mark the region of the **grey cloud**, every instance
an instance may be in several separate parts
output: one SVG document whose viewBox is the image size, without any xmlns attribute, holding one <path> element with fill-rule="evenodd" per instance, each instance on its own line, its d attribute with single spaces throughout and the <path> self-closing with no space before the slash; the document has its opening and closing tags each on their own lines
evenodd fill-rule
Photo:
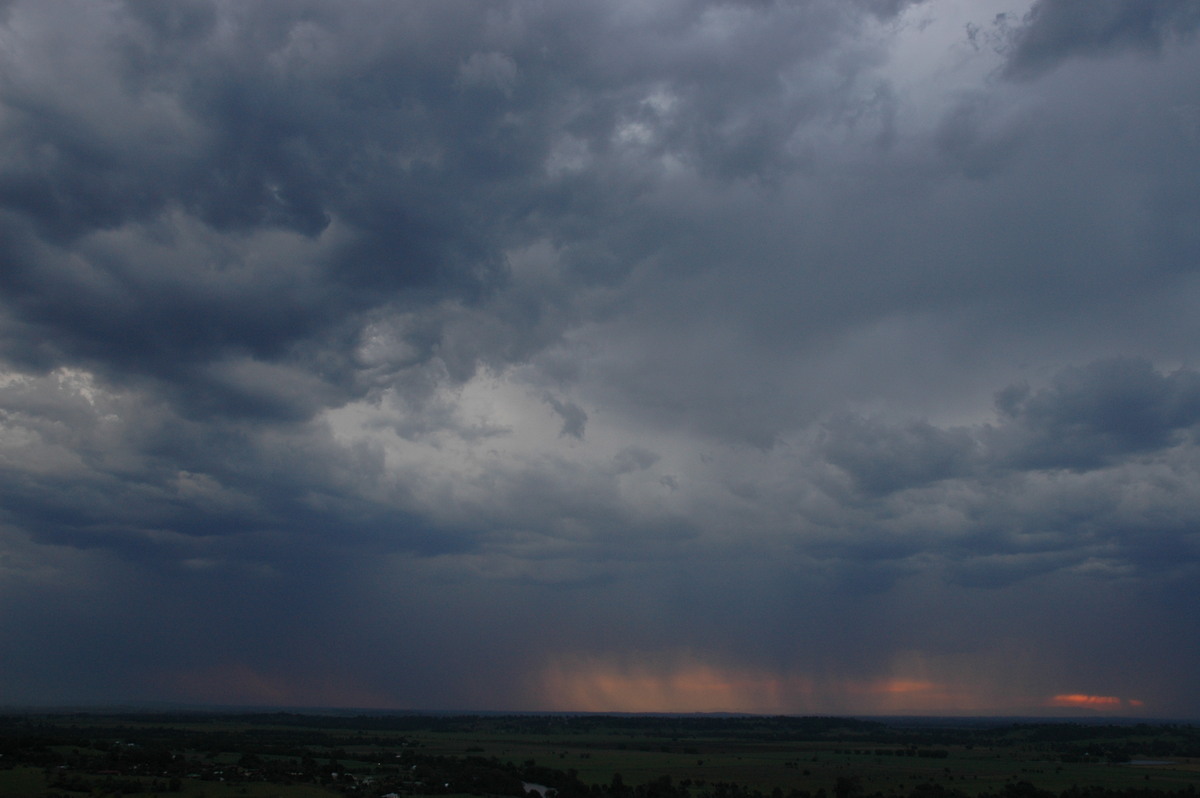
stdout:
<svg viewBox="0 0 1200 798">
<path fill-rule="evenodd" d="M 502 250 L 547 226 L 558 239 L 579 226 L 618 218 L 649 174 L 605 184 L 597 177 L 618 163 L 610 142 L 620 129 L 646 132 L 648 153 L 677 153 L 687 162 L 731 176 L 761 171 L 784 158 L 783 143 L 797 120 L 818 113 L 832 87 L 813 86 L 776 111 L 776 75 L 827 49 L 830 36 L 853 29 L 853 16 L 822 3 L 810 9 L 686 4 L 613 52 L 591 48 L 627 24 L 596 10 L 532 12 L 518 5 L 497 10 L 501 33 L 451 4 L 406 7 L 263 4 L 248 10 L 199 2 L 161 10 L 150 3 L 81 5 L 90 32 L 74 46 L 71 67 L 42 61 L 43 38 L 58 29 L 51 11 L 23 6 L 23 35 L 10 57 L 35 66 L 8 72 L 3 100 L 20 114 L 6 132 L 13 154 L 0 174 L 5 227 L 16 261 L 4 279 L 10 314 L 38 329 L 42 343 L 73 359 L 193 380 L 186 393 L 221 392 L 204 382 L 214 363 L 245 354 L 293 363 L 365 314 L 400 297 L 419 307 L 449 296 L 478 304 L 508 285 Z M 601 279 L 612 281 L 645 255 L 650 219 L 605 243 Z M 554 179 L 543 172 L 561 129 L 581 141 L 596 167 Z M 714 80 L 705 38 L 710 29 L 732 37 L 727 47 L 757 54 Z M 471 81 L 502 79 L 500 102 L 461 92 Z M 272 244 L 237 246 L 267 231 L 293 234 L 298 240 L 274 252 Z M 572 279 L 589 283 L 598 261 L 588 255 L 571 261 Z M 321 363 L 329 381 L 353 393 L 344 363 Z M 472 373 L 472 364 L 446 360 L 459 380 Z M 582 106 L 572 100 L 571 85 L 593 93 Z M 55 76 L 66 67 L 85 77 L 83 84 Z M 11 356 L 32 364 L 33 352 L 11 351 Z M 519 309 L 531 318 L 540 311 L 536 304 Z M 523 336 L 523 322 L 504 333 Z"/>
<path fill-rule="evenodd" d="M 210 35 L 218 22 L 218 13 L 215 5 L 205 0 L 186 0 L 165 5 L 148 0 L 125 0 L 124 6 L 129 16 L 150 28 L 159 39 L 166 42 L 185 43 L 197 41 Z"/>
<path fill-rule="evenodd" d="M 427 119 L 421 109 L 436 100 L 435 89 L 381 53 L 361 64 L 336 63 L 335 68 L 368 70 L 366 75 L 333 72 L 329 81 L 310 81 L 305 89 L 298 54 L 291 51 L 306 32 L 320 45 L 337 17 L 316 4 L 307 8 L 265 5 L 245 12 L 246 37 L 223 51 L 210 25 L 189 22 L 182 10 L 167 14 L 139 4 L 134 17 L 151 21 L 144 37 L 99 37 L 80 49 L 77 65 L 93 83 L 111 76 L 112 62 L 125 57 L 130 74 L 144 80 L 103 84 L 101 97 L 89 99 L 66 82 L 36 100 L 27 99 L 45 87 L 11 78 L 4 89 L 8 105 L 24 109 L 24 125 L 8 130 L 24 160 L 11 159 L 0 184 L 8 208 L 35 223 L 42 233 L 67 243 L 89 233 L 147 223 L 171 207 L 180 207 L 217 231 L 243 232 L 261 228 L 288 229 L 309 237 L 322 233 L 334 212 L 351 221 L 354 234 L 339 257 L 326 258 L 319 266 L 332 269 L 326 300 L 342 296 L 361 307 L 360 289 L 464 286 L 444 270 L 457 270 L 468 282 L 487 271 L 488 249 L 464 234 L 450 205 L 461 202 L 439 188 L 459 167 L 451 162 L 444 169 L 421 167 L 422 150 L 439 158 L 437 123 L 459 124 L 463 119 Z M 355 103 L 334 103 L 349 81 L 361 96 L 374 71 L 380 85 Z M 107 99 L 132 113 L 114 118 L 97 114 L 90 103 Z M 362 156 L 398 150 L 400 157 L 393 164 L 362 162 Z M 167 37 L 174 45 L 185 32 L 188 46 L 180 56 L 159 45 Z M 155 338 L 171 332 L 171 312 L 144 337 Z M 94 264 L 99 274 L 131 270 L 120 261 Z M 417 175 L 399 164 L 409 148 L 417 149 Z M 277 262 L 271 266 L 281 276 L 312 264 Z M 134 308 L 153 310 L 160 296 L 143 294 Z M 101 24 L 113 5 L 86 8 Z M 36 23 L 24 47 L 38 47 Z M 218 286 L 226 275 L 216 270 L 212 278 Z M 392 101 L 411 97 L 411 112 L 402 103 Z M 93 334 L 89 338 L 101 346 L 106 337 Z M 362 24 L 347 11 L 347 25 Z"/>
<path fill-rule="evenodd" d="M 544 399 L 562 419 L 562 428 L 560 434 L 582 440 L 589 415 L 583 409 L 573 402 L 561 400 L 547 393 Z"/>
<path fill-rule="evenodd" d="M 1059 372 L 1047 387 L 1035 391 L 1026 384 L 1014 384 L 996 394 L 997 423 L 970 427 L 939 428 L 924 421 L 901 426 L 849 415 L 838 416 L 825 425 L 821 452 L 827 461 L 852 475 L 857 485 L 867 493 L 882 494 L 923 486 L 943 479 L 980 477 L 1009 470 L 1026 471 L 1069 469 L 1082 472 L 1130 462 L 1143 455 L 1160 456 L 1174 446 L 1192 444 L 1191 430 L 1200 422 L 1200 374 L 1183 368 L 1163 375 L 1142 358 L 1103 359 Z"/>
<path fill-rule="evenodd" d="M 619 473 L 630 473 L 647 469 L 654 465 L 661 458 L 655 453 L 642 447 L 630 446 L 620 451 L 614 458 L 614 463 Z"/>
<path fill-rule="evenodd" d="M 1060 372 L 1040 391 L 1018 384 L 997 394 L 998 423 L 944 429 L 925 423 L 898 425 L 843 415 L 825 425 L 820 445 L 821 457 L 850 476 L 859 498 L 843 498 L 843 507 L 858 506 L 879 532 L 866 538 L 844 531 L 806 549 L 833 564 L 878 561 L 904 576 L 936 559 L 948 582 L 970 588 L 1000 589 L 1033 579 L 1078 572 L 1100 580 L 1147 579 L 1187 580 L 1194 569 L 1198 541 L 1191 530 L 1197 518 L 1193 483 L 1197 473 L 1194 430 L 1199 419 L 1200 379 L 1195 371 L 1182 369 L 1162 374 L 1141 358 L 1105 359 Z"/>
<path fill-rule="evenodd" d="M 1164 375 L 1157 372 L 1147 360 L 1130 358 L 1100 361 L 1059 373 L 1051 387 L 1034 392 L 1023 386 L 1013 386 L 998 394 L 996 404 L 1003 421 L 993 445 L 998 458 L 1024 468 L 1096 468 L 1118 460 L 1168 447 L 1183 440 L 1179 436 L 1200 421 L 1200 373 L 1183 369 Z"/>
<path fill-rule="evenodd" d="M 1074 56 L 1096 56 L 1127 50 L 1157 52 L 1170 41 L 1193 34 L 1200 25 L 1200 10 L 1190 0 L 1038 0 L 1019 28 L 1014 30 L 1006 71 L 1012 77 L 1029 77 L 1044 72 L 1064 60 Z"/>
<path fill-rule="evenodd" d="M 459 84 L 464 87 L 482 86 L 497 89 L 506 96 L 511 96 L 518 77 L 518 72 L 515 62 L 503 53 L 491 52 L 487 53 L 473 53 L 459 69 Z"/>
<path fill-rule="evenodd" d="M 977 97 L 963 100 L 946 114 L 938 129 L 936 140 L 942 154 L 958 166 L 966 177 L 973 179 L 982 179 L 996 175 L 1009 166 L 1020 151 L 1024 131 L 1011 129 L 992 131 L 982 129 L 983 120 L 989 118 L 988 109 L 982 106 L 983 100 Z"/>
<path fill-rule="evenodd" d="M 895 17 L 911 6 L 925 1 L 923 0 L 858 0 L 857 4 L 870 11 L 877 16 L 884 19 Z"/>
<path fill-rule="evenodd" d="M 997 589 L 1023 581 L 1040 574 L 1059 570 L 1063 565 L 1072 562 L 1071 558 L 1060 556 L 1025 556 L 1012 556 L 972 557 L 957 567 L 950 568 L 949 578 L 957 583 L 974 588 Z"/>
<path fill-rule="evenodd" d="M 216 408 L 236 416 L 246 416 L 270 419 L 300 421 L 309 418 L 319 409 L 336 402 L 336 395 L 325 382 L 308 371 L 274 364 L 243 359 L 221 362 L 213 365 L 206 383 L 214 389 L 215 396 L 211 398 Z"/>
<path fill-rule="evenodd" d="M 461 550 L 465 540 L 451 530 L 443 533 L 379 498 L 372 486 L 383 466 L 379 454 L 363 447 L 347 449 L 335 446 L 322 427 L 290 427 L 278 436 L 240 423 L 196 422 L 175 414 L 164 400 L 133 390 L 114 391 L 111 387 L 64 371 L 47 376 L 19 380 L 0 389 L 0 429 L 9 443 L 1 463 L 4 520 L 42 542 L 91 549 L 104 549 L 137 560 L 179 561 L 202 556 L 213 547 L 204 540 L 227 540 L 216 548 L 237 559 L 265 556 L 236 542 L 242 536 L 252 541 L 285 530 L 293 546 L 323 547 L 331 541 L 354 547 L 435 552 Z M 261 379 L 251 371 L 242 378 Z"/>
<path fill-rule="evenodd" d="M 915 423 L 902 428 L 890 427 L 879 422 L 843 416 L 827 424 L 823 454 L 828 461 L 852 474 L 859 487 L 869 493 L 886 493 L 952 477 L 965 476 L 973 466 L 977 444 L 968 429 L 941 430 L 927 423 Z"/>
</svg>

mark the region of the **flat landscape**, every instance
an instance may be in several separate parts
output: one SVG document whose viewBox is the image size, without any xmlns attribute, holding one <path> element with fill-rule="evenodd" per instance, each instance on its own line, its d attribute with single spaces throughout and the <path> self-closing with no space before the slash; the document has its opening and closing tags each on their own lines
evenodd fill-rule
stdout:
<svg viewBox="0 0 1200 798">
<path fill-rule="evenodd" d="M 13 714 L 0 717 L 0 795 L 77 797 L 118 795 L 249 796 L 525 795 L 527 791 L 554 792 L 561 798 L 872 798 L 879 796 L 927 798 L 1087 798 L 1091 796 L 1193 796 L 1200 785 L 1200 728 L 1186 724 L 937 719 L 866 719 L 687 715 L 410 715 L 173 713 L 85 714 Z"/>
</svg>

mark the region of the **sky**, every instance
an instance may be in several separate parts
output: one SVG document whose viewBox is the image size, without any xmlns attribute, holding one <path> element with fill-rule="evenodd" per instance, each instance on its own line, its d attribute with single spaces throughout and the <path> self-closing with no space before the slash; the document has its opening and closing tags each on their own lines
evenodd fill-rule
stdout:
<svg viewBox="0 0 1200 798">
<path fill-rule="evenodd" d="M 390 709 L 1200 717 L 1200 4 L 1175 0 L 0 0 L 0 706 L 175 702 L 189 705 Z"/>
</svg>

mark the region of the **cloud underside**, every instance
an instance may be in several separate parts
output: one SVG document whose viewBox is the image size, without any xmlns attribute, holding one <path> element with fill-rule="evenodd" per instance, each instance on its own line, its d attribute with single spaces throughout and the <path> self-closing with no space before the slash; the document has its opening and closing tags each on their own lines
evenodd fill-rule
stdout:
<svg viewBox="0 0 1200 798">
<path fill-rule="evenodd" d="M 247 704 L 500 709 L 1193 714 L 1200 531 L 1200 369 L 1198 362 L 1200 90 L 1195 3 L 1114 0 L 566 3 L 12 2 L 0 4 L 0 457 L 0 703 L 145 699 Z"/>
</svg>

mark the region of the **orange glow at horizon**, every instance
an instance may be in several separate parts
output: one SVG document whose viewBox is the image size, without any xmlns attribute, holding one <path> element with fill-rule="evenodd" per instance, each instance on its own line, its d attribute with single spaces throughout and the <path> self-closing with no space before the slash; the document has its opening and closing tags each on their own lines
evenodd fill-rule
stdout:
<svg viewBox="0 0 1200 798">
<path fill-rule="evenodd" d="M 621 667 L 593 663 L 584 665 L 560 666 L 551 669 L 544 678 L 542 693 L 553 708 L 586 711 L 623 711 L 644 712 L 667 711 L 690 712 L 726 711 L 771 711 L 779 702 L 783 692 L 805 692 L 808 688 L 800 682 L 786 685 L 777 679 L 757 674 L 719 670 L 705 665 L 691 664 L 676 668 L 662 669 L 645 666 Z"/>
<path fill-rule="evenodd" d="M 887 694 L 908 694 L 920 692 L 929 692 L 941 689 L 939 685 L 926 680 L 898 679 L 890 679 L 879 682 L 868 683 L 864 691 Z"/>
<path fill-rule="evenodd" d="M 971 712 L 989 708 L 986 702 L 963 688 L 927 679 L 896 677 L 861 680 L 834 677 L 820 680 L 801 674 L 781 674 L 745 667 L 719 667 L 690 660 L 626 662 L 604 659 L 577 658 L 558 661 L 543 673 L 537 691 L 545 708 L 561 711 L 704 712 L 812 713 L 878 713 Z"/>
<path fill-rule="evenodd" d="M 1144 702 L 1136 699 L 1123 700 L 1120 697 L 1084 694 L 1058 694 L 1046 702 L 1046 706 L 1064 708 L 1085 708 L 1108 711 L 1119 710 L 1127 707 L 1136 708 L 1144 707 Z"/>
</svg>

